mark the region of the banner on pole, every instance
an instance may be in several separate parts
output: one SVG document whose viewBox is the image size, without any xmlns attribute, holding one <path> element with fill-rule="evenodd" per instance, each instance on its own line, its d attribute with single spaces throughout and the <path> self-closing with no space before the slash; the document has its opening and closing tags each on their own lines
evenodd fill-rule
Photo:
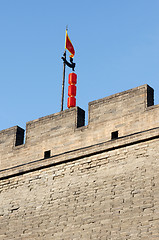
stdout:
<svg viewBox="0 0 159 240">
<path fill-rule="evenodd" d="M 67 32 L 67 31 L 66 29 L 66 33 L 65 44 L 65 49 L 66 49 L 71 53 L 70 57 L 73 58 L 75 54 L 75 50 L 74 49 L 73 44 L 72 44 Z"/>
</svg>

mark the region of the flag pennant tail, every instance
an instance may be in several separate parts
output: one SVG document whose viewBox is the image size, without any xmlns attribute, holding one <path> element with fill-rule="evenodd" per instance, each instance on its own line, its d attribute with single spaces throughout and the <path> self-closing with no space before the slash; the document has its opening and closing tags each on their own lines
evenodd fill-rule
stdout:
<svg viewBox="0 0 159 240">
<path fill-rule="evenodd" d="M 66 34 L 65 45 L 65 49 L 66 49 L 71 53 L 70 57 L 73 58 L 75 54 L 75 51 L 73 46 L 71 42 L 69 37 L 68 36 L 67 31 L 66 29 Z"/>
</svg>

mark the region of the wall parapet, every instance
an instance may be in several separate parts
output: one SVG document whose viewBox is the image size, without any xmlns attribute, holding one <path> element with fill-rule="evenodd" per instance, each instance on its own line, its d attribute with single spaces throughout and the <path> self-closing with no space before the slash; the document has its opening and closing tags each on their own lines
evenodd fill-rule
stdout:
<svg viewBox="0 0 159 240">
<path fill-rule="evenodd" d="M 77 107 L 37 119 L 26 123 L 25 144 L 24 141 L 24 130 L 18 126 L 13 127 L 5 130 L 0 131 L 0 170 L 8 169 L 42 159 L 49 161 L 44 157 L 48 156 L 51 158 L 64 153 L 100 144 L 104 142 L 108 144 L 112 139 L 112 133 L 115 133 L 115 138 L 120 138 L 140 132 L 143 132 L 152 129 L 157 129 L 159 126 L 159 105 L 153 106 L 154 102 L 154 92 L 152 88 L 145 84 L 145 85 L 106 97 L 89 103 L 88 126 L 84 127 L 85 117 L 85 112 L 81 108 Z M 47 151 L 49 154 L 45 154 Z"/>
</svg>

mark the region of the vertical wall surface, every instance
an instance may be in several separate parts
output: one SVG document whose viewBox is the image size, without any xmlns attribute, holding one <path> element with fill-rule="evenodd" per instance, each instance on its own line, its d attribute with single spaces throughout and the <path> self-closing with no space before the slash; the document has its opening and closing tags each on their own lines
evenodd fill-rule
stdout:
<svg viewBox="0 0 159 240">
<path fill-rule="evenodd" d="M 0 157 L 1 162 L 0 175 L 0 240 L 34 240 L 38 239 L 57 240 L 87 240 L 91 239 L 110 240 L 142 240 L 159 239 L 159 137 L 159 112 L 158 105 L 153 107 L 153 89 L 146 85 L 89 103 L 89 121 L 88 126 L 84 126 L 84 110 L 76 108 L 35 120 L 27 123 L 25 144 L 23 142 L 24 130 L 18 127 L 7 129 L 0 132 Z M 50 150 L 50 156 L 45 158 L 44 153 Z M 114 139 L 112 136 L 115 131 Z"/>
</svg>

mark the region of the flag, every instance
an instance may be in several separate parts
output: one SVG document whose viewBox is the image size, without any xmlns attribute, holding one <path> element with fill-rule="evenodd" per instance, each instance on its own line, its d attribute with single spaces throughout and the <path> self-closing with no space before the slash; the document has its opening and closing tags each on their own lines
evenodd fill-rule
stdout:
<svg viewBox="0 0 159 240">
<path fill-rule="evenodd" d="M 75 54 L 75 51 L 73 46 L 71 42 L 69 37 L 68 36 L 67 31 L 66 29 L 66 34 L 65 45 L 65 49 L 66 49 L 71 53 L 70 57 L 73 58 Z"/>
</svg>

